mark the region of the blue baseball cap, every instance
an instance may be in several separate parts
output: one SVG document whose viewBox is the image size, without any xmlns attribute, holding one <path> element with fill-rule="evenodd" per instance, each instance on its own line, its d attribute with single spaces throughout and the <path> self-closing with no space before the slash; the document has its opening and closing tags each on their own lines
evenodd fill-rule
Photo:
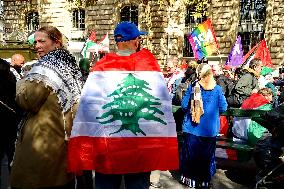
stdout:
<svg viewBox="0 0 284 189">
<path fill-rule="evenodd" d="M 140 31 L 139 31 L 137 27 L 134 23 L 126 21 L 118 23 L 114 31 L 114 38 L 116 42 L 122 42 L 132 40 L 140 36 L 141 35 L 146 35 L 147 33 L 148 32 Z"/>
</svg>

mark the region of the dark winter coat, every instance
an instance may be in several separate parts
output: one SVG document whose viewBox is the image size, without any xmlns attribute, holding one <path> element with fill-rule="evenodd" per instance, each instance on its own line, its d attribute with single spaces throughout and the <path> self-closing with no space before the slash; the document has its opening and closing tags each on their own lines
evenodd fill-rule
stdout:
<svg viewBox="0 0 284 189">
<path fill-rule="evenodd" d="M 256 118 L 252 118 L 252 119 L 260 124 L 264 127 L 268 129 L 270 133 L 272 133 L 273 136 L 281 141 L 282 147 L 284 144 L 284 104 L 282 104 L 275 108 L 267 112 L 263 115 L 259 117 Z"/>
<path fill-rule="evenodd" d="M 10 70 L 10 66 L 9 63 L 2 59 L 0 61 L 0 121 L 1 119 L 0 130 L 1 138 L 6 137 L 16 137 L 17 127 L 17 116 L 18 108 L 16 104 L 15 98 L 16 92 L 16 79 L 14 75 Z"/>
<path fill-rule="evenodd" d="M 232 91 L 232 94 L 227 98 L 229 106 L 234 107 L 240 107 L 244 100 L 248 98 L 250 96 L 253 89 L 259 89 L 258 82 L 258 74 L 253 71 L 255 70 L 249 69 L 245 70 L 244 69 L 244 73 L 241 77 L 237 82 L 235 86 Z"/>
<path fill-rule="evenodd" d="M 229 78 L 222 74 L 220 75 L 219 75 L 215 77 L 216 81 L 217 84 L 221 86 L 223 92 L 226 98 L 230 95 L 235 84 L 233 80 Z"/>
</svg>

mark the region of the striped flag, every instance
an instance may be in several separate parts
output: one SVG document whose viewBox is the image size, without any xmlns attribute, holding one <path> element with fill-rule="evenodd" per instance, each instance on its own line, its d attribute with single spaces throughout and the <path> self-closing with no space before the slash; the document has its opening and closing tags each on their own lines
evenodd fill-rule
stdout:
<svg viewBox="0 0 284 189">
<path fill-rule="evenodd" d="M 200 60 L 209 56 L 218 51 L 219 47 L 214 32 L 211 21 L 212 20 L 208 19 L 206 21 L 198 25 L 192 32 L 188 37 L 188 39 L 192 47 L 194 53 L 195 59 Z"/>
<path fill-rule="evenodd" d="M 269 49 L 267 47 L 265 39 L 264 39 L 261 41 L 250 50 L 244 57 L 242 67 L 248 67 L 249 64 L 251 60 L 257 58 L 261 60 L 263 64 L 263 66 L 268 67 L 273 67 L 273 65 L 270 54 Z"/>
<path fill-rule="evenodd" d="M 90 54 L 88 51 L 88 49 L 97 44 L 96 41 L 96 35 L 95 31 L 92 31 L 89 37 L 85 43 L 83 48 L 81 52 L 82 56 L 84 57 L 82 58 L 89 58 Z"/>
<path fill-rule="evenodd" d="M 109 52 L 109 41 L 108 32 L 98 43 L 92 46 L 88 49 L 88 52 L 95 52 L 97 54 L 100 52 Z"/>
<path fill-rule="evenodd" d="M 144 49 L 129 56 L 122 57 L 112 53 L 108 54 L 99 61 L 92 69 L 83 89 L 79 107 L 75 117 L 68 148 L 69 171 L 74 172 L 78 172 L 82 170 L 95 170 L 102 173 L 109 174 L 117 174 L 146 172 L 154 170 L 173 170 L 178 169 L 178 153 L 176 131 L 176 127 L 172 112 L 171 100 L 167 90 L 164 78 L 156 59 L 148 50 Z"/>
</svg>

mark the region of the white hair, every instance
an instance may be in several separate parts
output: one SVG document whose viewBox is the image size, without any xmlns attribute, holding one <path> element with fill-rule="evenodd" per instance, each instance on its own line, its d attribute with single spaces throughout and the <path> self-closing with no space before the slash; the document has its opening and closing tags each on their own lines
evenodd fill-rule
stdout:
<svg viewBox="0 0 284 189">
<path fill-rule="evenodd" d="M 210 70 L 212 71 L 212 70 L 211 66 L 205 63 L 200 64 L 197 68 L 197 72 L 196 70 L 197 74 L 197 75 L 199 79 L 203 78 L 206 73 Z"/>
</svg>

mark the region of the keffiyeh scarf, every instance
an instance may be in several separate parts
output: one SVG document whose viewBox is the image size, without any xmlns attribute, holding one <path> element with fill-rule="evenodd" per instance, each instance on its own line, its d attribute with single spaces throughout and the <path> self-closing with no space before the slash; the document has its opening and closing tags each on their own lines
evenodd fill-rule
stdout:
<svg viewBox="0 0 284 189">
<path fill-rule="evenodd" d="M 11 67 L 10 66 L 10 70 L 14 75 L 17 81 L 21 79 L 22 77 L 22 75 L 17 72 L 15 68 Z"/>
<path fill-rule="evenodd" d="M 79 98 L 81 93 L 81 91 L 83 84 L 82 75 L 76 63 L 75 59 L 67 50 L 63 49 L 57 49 L 50 52 L 42 57 L 39 61 L 34 64 L 32 68 L 28 73 L 25 79 L 31 81 L 43 82 L 47 86 L 51 87 L 57 96 L 62 109 L 64 113 L 68 111 Z"/>
<path fill-rule="evenodd" d="M 201 93 L 200 85 L 197 81 L 193 87 L 193 88 L 191 96 L 191 110 L 190 110 L 192 118 L 192 121 L 198 124 L 200 123 L 200 118 L 203 114 L 204 113 L 203 104 Z"/>
</svg>

